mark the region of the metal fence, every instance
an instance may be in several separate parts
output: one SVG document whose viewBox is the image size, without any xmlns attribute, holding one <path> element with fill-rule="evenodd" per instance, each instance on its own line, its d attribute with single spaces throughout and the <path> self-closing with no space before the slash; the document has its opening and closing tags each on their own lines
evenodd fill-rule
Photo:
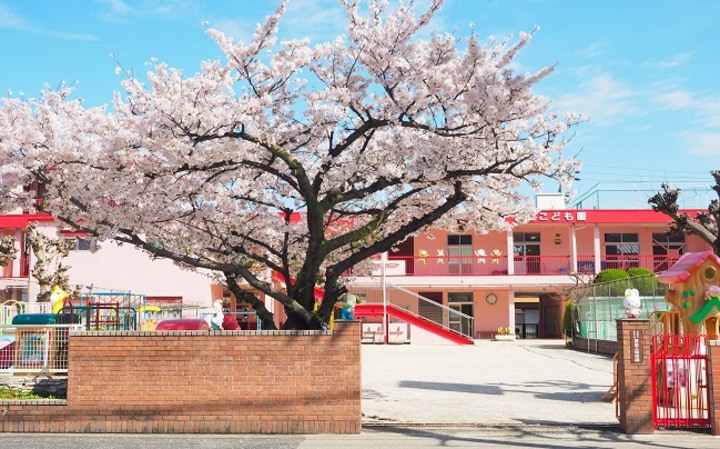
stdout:
<svg viewBox="0 0 720 449">
<path fill-rule="evenodd" d="M 626 317 L 624 302 L 625 290 L 629 288 L 639 289 L 641 303 L 641 311 L 640 318 L 651 318 L 653 313 L 671 310 L 669 305 L 664 298 L 668 285 L 658 283 L 654 274 L 640 277 L 626 278 L 608 282 L 593 284 L 574 290 L 573 294 L 577 301 L 577 305 L 573 322 L 572 335 L 584 338 L 602 340 L 617 340 L 617 327 L 616 320 Z"/>
<path fill-rule="evenodd" d="M 51 324 L 46 325 L 0 325 L 0 373 L 23 374 L 31 374 L 35 373 L 50 374 L 66 373 L 68 369 L 68 362 L 67 353 L 69 336 L 72 331 L 81 330 L 84 326 L 72 324 Z"/>
</svg>

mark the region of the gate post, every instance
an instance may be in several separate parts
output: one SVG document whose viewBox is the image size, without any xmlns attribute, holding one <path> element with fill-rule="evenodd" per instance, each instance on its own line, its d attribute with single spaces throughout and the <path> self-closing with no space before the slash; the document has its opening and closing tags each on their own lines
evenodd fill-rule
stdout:
<svg viewBox="0 0 720 449">
<path fill-rule="evenodd" d="M 652 403 L 652 387 L 650 367 L 650 331 L 648 319 L 618 319 L 617 324 L 618 350 L 618 394 L 620 427 L 627 434 L 648 434 L 654 431 Z"/>
<path fill-rule="evenodd" d="M 710 391 L 710 414 L 711 426 L 713 435 L 720 435 L 720 340 L 709 340 L 708 363 L 708 380 Z"/>
</svg>

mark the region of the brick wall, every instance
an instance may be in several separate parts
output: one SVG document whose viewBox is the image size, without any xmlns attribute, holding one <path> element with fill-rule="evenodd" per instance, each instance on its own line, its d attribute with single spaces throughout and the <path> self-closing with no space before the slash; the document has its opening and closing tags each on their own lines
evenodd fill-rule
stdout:
<svg viewBox="0 0 720 449">
<path fill-rule="evenodd" d="M 620 426 L 623 431 L 630 434 L 644 434 L 653 432 L 652 388 L 650 370 L 650 352 L 649 321 L 645 319 L 620 319 L 618 323 L 618 387 Z"/>
<path fill-rule="evenodd" d="M 83 332 L 70 335 L 67 401 L 35 401 L 25 404 L 6 401 L 1 404 L 7 411 L 0 419 L 0 432 L 119 432 L 144 433 L 359 433 L 361 429 L 360 321 L 337 321 L 334 331 L 261 331 L 209 332 L 205 331 L 121 332 Z"/>
<path fill-rule="evenodd" d="M 612 356 L 618 351 L 618 342 L 613 340 L 604 340 L 590 339 L 574 336 L 572 339 L 572 347 L 577 350 L 587 352 L 597 353 Z"/>
<path fill-rule="evenodd" d="M 710 400 L 710 415 L 713 435 L 720 435 L 720 341 L 714 340 L 709 342 L 709 347 L 708 362 L 709 368 Z"/>
</svg>

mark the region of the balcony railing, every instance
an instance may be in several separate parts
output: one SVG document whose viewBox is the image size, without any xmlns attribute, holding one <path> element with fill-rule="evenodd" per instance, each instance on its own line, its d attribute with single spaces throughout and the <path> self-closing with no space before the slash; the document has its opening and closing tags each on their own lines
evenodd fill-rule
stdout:
<svg viewBox="0 0 720 449">
<path fill-rule="evenodd" d="M 395 276 L 488 276 L 509 275 L 511 271 L 515 275 L 562 275 L 571 273 L 592 274 L 608 268 L 626 269 L 641 267 L 657 273 L 667 270 L 678 260 L 680 256 L 645 255 L 601 256 L 599 270 L 595 266 L 595 258 L 591 255 L 578 255 L 576 266 L 572 266 L 570 255 L 534 256 L 504 256 L 500 255 L 464 256 L 390 256 L 385 265 L 385 275 L 390 277 Z M 381 276 L 381 269 L 377 268 L 373 273 L 374 276 Z"/>
<path fill-rule="evenodd" d="M 6 265 L 0 268 L 0 278 L 28 278 L 30 271 L 30 261 L 28 257 L 23 257 L 18 259 L 9 261 Z M 19 263 L 19 270 L 15 268 Z"/>
</svg>

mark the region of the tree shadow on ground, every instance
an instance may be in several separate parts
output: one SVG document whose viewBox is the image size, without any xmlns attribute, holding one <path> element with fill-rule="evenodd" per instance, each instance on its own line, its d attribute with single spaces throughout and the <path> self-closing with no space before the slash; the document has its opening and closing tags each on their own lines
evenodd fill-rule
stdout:
<svg viewBox="0 0 720 449">
<path fill-rule="evenodd" d="M 525 393 L 541 399 L 575 402 L 595 402 L 600 401 L 604 393 L 604 386 L 600 386 L 570 381 L 561 381 L 531 382 L 516 384 L 501 383 L 487 384 L 479 384 L 457 383 L 422 381 L 405 381 L 399 383 L 400 388 L 416 389 L 488 395 L 503 395 L 509 393 Z"/>
</svg>

